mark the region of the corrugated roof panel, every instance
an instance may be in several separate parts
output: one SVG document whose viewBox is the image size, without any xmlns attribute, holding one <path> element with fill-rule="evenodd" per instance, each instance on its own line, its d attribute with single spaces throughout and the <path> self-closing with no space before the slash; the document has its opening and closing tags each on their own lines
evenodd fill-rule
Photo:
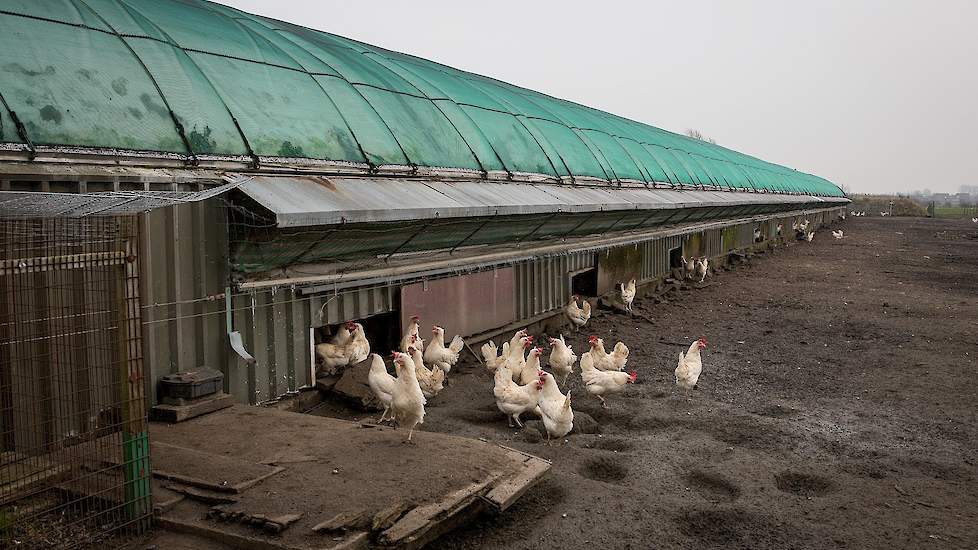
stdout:
<svg viewBox="0 0 978 550">
<path fill-rule="evenodd" d="M 803 204 L 828 200 L 805 195 L 779 195 L 718 191 L 651 189 L 640 187 L 584 186 L 487 181 L 438 181 L 386 178 L 353 178 L 310 176 L 243 176 L 238 179 L 240 189 L 274 214 L 279 227 L 406 221 L 423 219 L 540 214 L 662 209 L 711 206 L 722 207 L 750 204 Z"/>
</svg>

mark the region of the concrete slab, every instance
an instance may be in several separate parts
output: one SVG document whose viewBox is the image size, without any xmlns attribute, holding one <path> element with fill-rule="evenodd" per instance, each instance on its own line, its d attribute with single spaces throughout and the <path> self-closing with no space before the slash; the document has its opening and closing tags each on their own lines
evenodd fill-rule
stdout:
<svg viewBox="0 0 978 550">
<path fill-rule="evenodd" d="M 264 408 L 238 405 L 177 424 L 150 423 L 150 437 L 155 448 L 165 449 L 154 463 L 154 474 L 167 478 L 168 496 L 178 492 L 184 498 L 160 510 L 159 524 L 169 529 L 204 537 L 236 547 L 300 550 L 330 548 L 359 548 L 375 543 L 394 548 L 418 548 L 482 510 L 504 510 L 549 470 L 551 463 L 521 452 L 486 442 L 435 433 L 415 432 L 413 445 L 403 443 L 404 432 L 384 427 Z M 275 473 L 233 492 L 234 501 L 215 504 L 216 493 L 229 494 L 226 480 L 252 479 L 262 468 L 276 468 Z M 181 479 L 197 487 L 206 486 L 210 491 L 180 489 Z M 203 472 L 201 463 L 217 466 Z"/>
</svg>

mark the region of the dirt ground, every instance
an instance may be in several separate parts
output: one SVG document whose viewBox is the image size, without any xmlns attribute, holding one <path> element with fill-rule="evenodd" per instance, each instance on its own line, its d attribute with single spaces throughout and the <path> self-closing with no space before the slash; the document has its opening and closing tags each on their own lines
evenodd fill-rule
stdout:
<svg viewBox="0 0 978 550">
<path fill-rule="evenodd" d="M 632 349 L 627 368 L 638 370 L 638 384 L 610 400 L 610 411 L 584 396 L 577 366 L 571 380 L 575 410 L 592 415 L 600 425 L 600 435 L 573 434 L 551 447 L 510 428 L 493 403 L 491 377 L 470 354 L 451 376 L 451 385 L 431 402 L 423 430 L 486 438 L 554 461 L 552 473 L 502 516 L 487 516 L 433 543 L 438 549 L 541 548 L 978 548 L 978 392 L 975 385 L 978 348 L 978 227 L 968 221 L 864 217 L 843 222 L 846 237 L 839 242 L 822 229 L 813 241 L 753 257 L 748 265 L 714 274 L 702 288 L 673 291 L 659 304 L 652 297 L 636 300 L 636 318 L 606 311 L 568 339 L 578 353 L 586 350 L 586 336 L 597 333 L 610 346 L 620 339 Z M 703 375 L 689 403 L 676 391 L 673 374 L 678 353 L 700 335 L 708 338 Z M 333 404 L 318 409 L 317 413 L 359 419 L 368 416 Z"/>
</svg>

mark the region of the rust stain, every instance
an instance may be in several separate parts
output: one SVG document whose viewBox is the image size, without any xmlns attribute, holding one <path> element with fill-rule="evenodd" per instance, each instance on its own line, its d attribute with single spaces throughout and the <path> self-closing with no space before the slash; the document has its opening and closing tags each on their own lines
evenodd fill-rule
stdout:
<svg viewBox="0 0 978 550">
<path fill-rule="evenodd" d="M 325 177 L 312 175 L 296 175 L 290 177 L 300 181 L 311 183 L 324 187 L 332 191 L 337 191 L 335 184 Z"/>
<path fill-rule="evenodd" d="M 322 186 L 330 190 L 335 192 L 337 190 L 334 184 L 328 179 L 324 177 L 316 178 L 317 183 Z"/>
</svg>

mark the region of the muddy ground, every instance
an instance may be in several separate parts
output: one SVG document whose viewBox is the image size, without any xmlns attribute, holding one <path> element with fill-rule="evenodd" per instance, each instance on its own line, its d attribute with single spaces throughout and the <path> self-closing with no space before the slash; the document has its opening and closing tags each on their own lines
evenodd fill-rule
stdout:
<svg viewBox="0 0 978 550">
<path fill-rule="evenodd" d="M 486 438 L 553 460 L 552 473 L 502 516 L 486 516 L 432 544 L 438 549 L 549 548 L 978 548 L 978 385 L 978 227 L 967 221 L 864 217 L 843 222 L 846 237 L 838 242 L 824 229 L 810 242 L 753 257 L 748 265 L 716 273 L 704 287 L 670 292 L 661 304 L 650 298 L 636 300 L 637 319 L 610 312 L 593 319 L 582 333 L 569 335 L 576 352 L 585 351 L 588 334 L 603 336 L 609 346 L 620 339 L 632 349 L 628 367 L 638 371 L 639 383 L 610 401 L 610 411 L 584 396 L 576 367 L 571 381 L 575 410 L 592 415 L 600 425 L 600 435 L 574 434 L 550 448 L 508 425 L 493 403 L 490 375 L 469 354 L 452 374 L 451 385 L 431 402 L 423 430 Z M 700 335 L 708 338 L 703 374 L 689 403 L 675 389 L 673 374 L 678 352 Z M 367 415 L 330 404 L 316 412 L 359 420 Z"/>
</svg>

